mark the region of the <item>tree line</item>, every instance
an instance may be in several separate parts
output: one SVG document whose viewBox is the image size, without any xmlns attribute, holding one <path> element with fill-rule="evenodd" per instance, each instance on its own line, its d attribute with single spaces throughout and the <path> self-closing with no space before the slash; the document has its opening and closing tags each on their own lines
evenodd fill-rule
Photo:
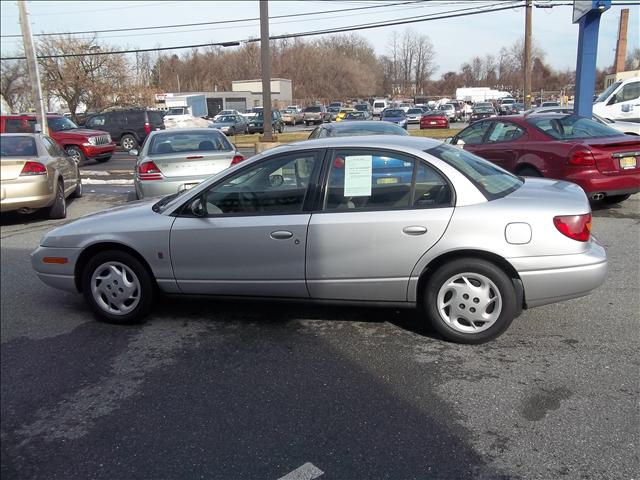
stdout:
<svg viewBox="0 0 640 480">
<path fill-rule="evenodd" d="M 272 77 L 292 79 L 295 100 L 299 103 L 379 96 L 392 96 L 398 98 L 453 96 L 456 88 L 483 86 L 516 93 L 521 92 L 524 81 L 524 41 L 519 39 L 495 53 L 477 56 L 461 64 L 458 71 L 447 71 L 436 77 L 438 68 L 437 53 L 427 35 L 408 29 L 403 32 L 392 32 L 385 53 L 377 54 L 367 40 L 357 34 L 328 36 L 310 40 L 288 39 L 273 41 L 271 45 Z M 187 51 L 179 55 L 142 53 L 134 54 L 87 55 L 65 58 L 39 58 L 40 70 L 45 97 L 62 99 L 74 115 L 82 104 L 90 111 L 98 111 L 111 106 L 126 105 L 153 105 L 153 94 L 160 92 L 230 91 L 232 80 L 261 78 L 260 42 L 250 42 L 234 48 L 212 47 Z M 25 61 L 2 60 L 0 67 L 0 92 L 11 111 L 25 111 L 32 107 Z M 532 91 L 571 91 L 575 76 L 574 70 L 557 71 L 547 63 L 545 51 L 533 46 Z M 97 38 L 58 37 L 42 37 L 37 46 L 39 55 L 98 53 L 114 52 L 114 48 L 100 43 Z M 627 59 L 627 69 L 640 69 L 640 49 L 636 48 Z M 607 70 L 598 71 L 598 89 Z"/>
</svg>

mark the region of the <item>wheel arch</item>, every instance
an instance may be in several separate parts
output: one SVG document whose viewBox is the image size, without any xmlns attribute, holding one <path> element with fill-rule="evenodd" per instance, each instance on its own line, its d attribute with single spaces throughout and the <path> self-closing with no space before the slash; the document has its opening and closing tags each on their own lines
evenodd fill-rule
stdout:
<svg viewBox="0 0 640 480">
<path fill-rule="evenodd" d="M 489 251 L 470 249 L 462 249 L 444 253 L 433 259 L 424 267 L 419 277 L 416 288 L 416 300 L 420 305 L 423 301 L 424 293 L 426 285 L 432 274 L 442 266 L 448 262 L 462 258 L 470 258 L 481 259 L 493 263 L 504 271 L 512 280 L 517 297 L 517 303 L 522 308 L 526 308 L 524 289 L 521 278 L 513 266 L 505 259 L 499 255 Z"/>
<path fill-rule="evenodd" d="M 74 269 L 74 279 L 76 288 L 78 292 L 82 292 L 82 281 L 81 277 L 85 267 L 93 255 L 104 251 L 115 250 L 127 253 L 136 258 L 144 267 L 152 280 L 153 284 L 157 288 L 155 276 L 147 260 L 137 251 L 133 248 L 122 243 L 111 241 L 102 241 L 88 246 L 82 251 L 77 260 Z"/>
<path fill-rule="evenodd" d="M 526 162 L 519 163 L 516 168 L 515 171 L 516 174 L 520 174 L 523 171 L 527 169 L 531 169 L 536 171 L 542 178 L 543 174 L 539 168 L 535 165 L 531 163 L 524 161 Z"/>
</svg>

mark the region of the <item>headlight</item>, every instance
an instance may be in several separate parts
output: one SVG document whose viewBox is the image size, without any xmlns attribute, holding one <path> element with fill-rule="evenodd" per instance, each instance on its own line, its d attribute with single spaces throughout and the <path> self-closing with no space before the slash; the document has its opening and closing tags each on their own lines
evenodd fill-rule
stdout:
<svg viewBox="0 0 640 480">
<path fill-rule="evenodd" d="M 222 126 L 220 129 L 223 131 L 229 130 L 230 127 L 228 126 Z"/>
<path fill-rule="evenodd" d="M 95 145 L 97 144 L 96 139 L 96 137 L 89 137 L 88 139 L 88 143 L 91 145 Z"/>
<path fill-rule="evenodd" d="M 108 134 L 106 135 L 107 139 L 107 143 L 111 143 L 112 141 L 112 139 L 110 135 Z"/>
</svg>

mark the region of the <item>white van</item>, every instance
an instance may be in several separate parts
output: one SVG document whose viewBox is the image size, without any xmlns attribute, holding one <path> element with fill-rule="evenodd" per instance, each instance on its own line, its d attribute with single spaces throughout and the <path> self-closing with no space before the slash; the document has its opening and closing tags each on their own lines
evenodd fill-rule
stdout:
<svg viewBox="0 0 640 480">
<path fill-rule="evenodd" d="M 390 104 L 387 100 L 383 99 L 375 99 L 373 103 L 373 115 L 376 116 L 380 116 L 380 115 L 382 111 L 390 106 Z"/>
<path fill-rule="evenodd" d="M 596 100 L 593 106 L 593 112 L 599 116 L 616 120 L 622 120 L 640 122 L 640 77 L 633 77 L 625 80 L 619 80 L 610 85 Z"/>
</svg>

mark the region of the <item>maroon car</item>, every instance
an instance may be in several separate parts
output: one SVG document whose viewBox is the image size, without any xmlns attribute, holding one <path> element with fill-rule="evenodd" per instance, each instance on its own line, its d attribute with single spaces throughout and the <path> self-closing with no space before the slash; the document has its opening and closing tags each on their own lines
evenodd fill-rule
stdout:
<svg viewBox="0 0 640 480">
<path fill-rule="evenodd" d="M 426 129 L 449 128 L 449 121 L 444 111 L 430 111 L 423 114 L 420 120 L 420 129 Z"/>
<path fill-rule="evenodd" d="M 94 159 L 100 162 L 106 162 L 111 158 L 115 150 L 116 146 L 107 132 L 79 127 L 69 119 L 61 115 L 50 115 L 46 116 L 49 129 L 49 135 L 65 150 L 67 154 L 81 164 L 87 159 Z M 13 114 L 0 117 L 0 133 L 33 133 L 36 121 L 35 114 Z"/>
<path fill-rule="evenodd" d="M 626 200 L 630 195 L 640 191 L 640 138 L 626 135 L 590 119 L 571 114 L 536 114 L 492 118 L 475 122 L 451 139 L 450 143 L 457 145 L 510 171 L 523 176 L 539 176 L 570 181 L 580 185 L 591 200 L 614 203 Z"/>
</svg>

